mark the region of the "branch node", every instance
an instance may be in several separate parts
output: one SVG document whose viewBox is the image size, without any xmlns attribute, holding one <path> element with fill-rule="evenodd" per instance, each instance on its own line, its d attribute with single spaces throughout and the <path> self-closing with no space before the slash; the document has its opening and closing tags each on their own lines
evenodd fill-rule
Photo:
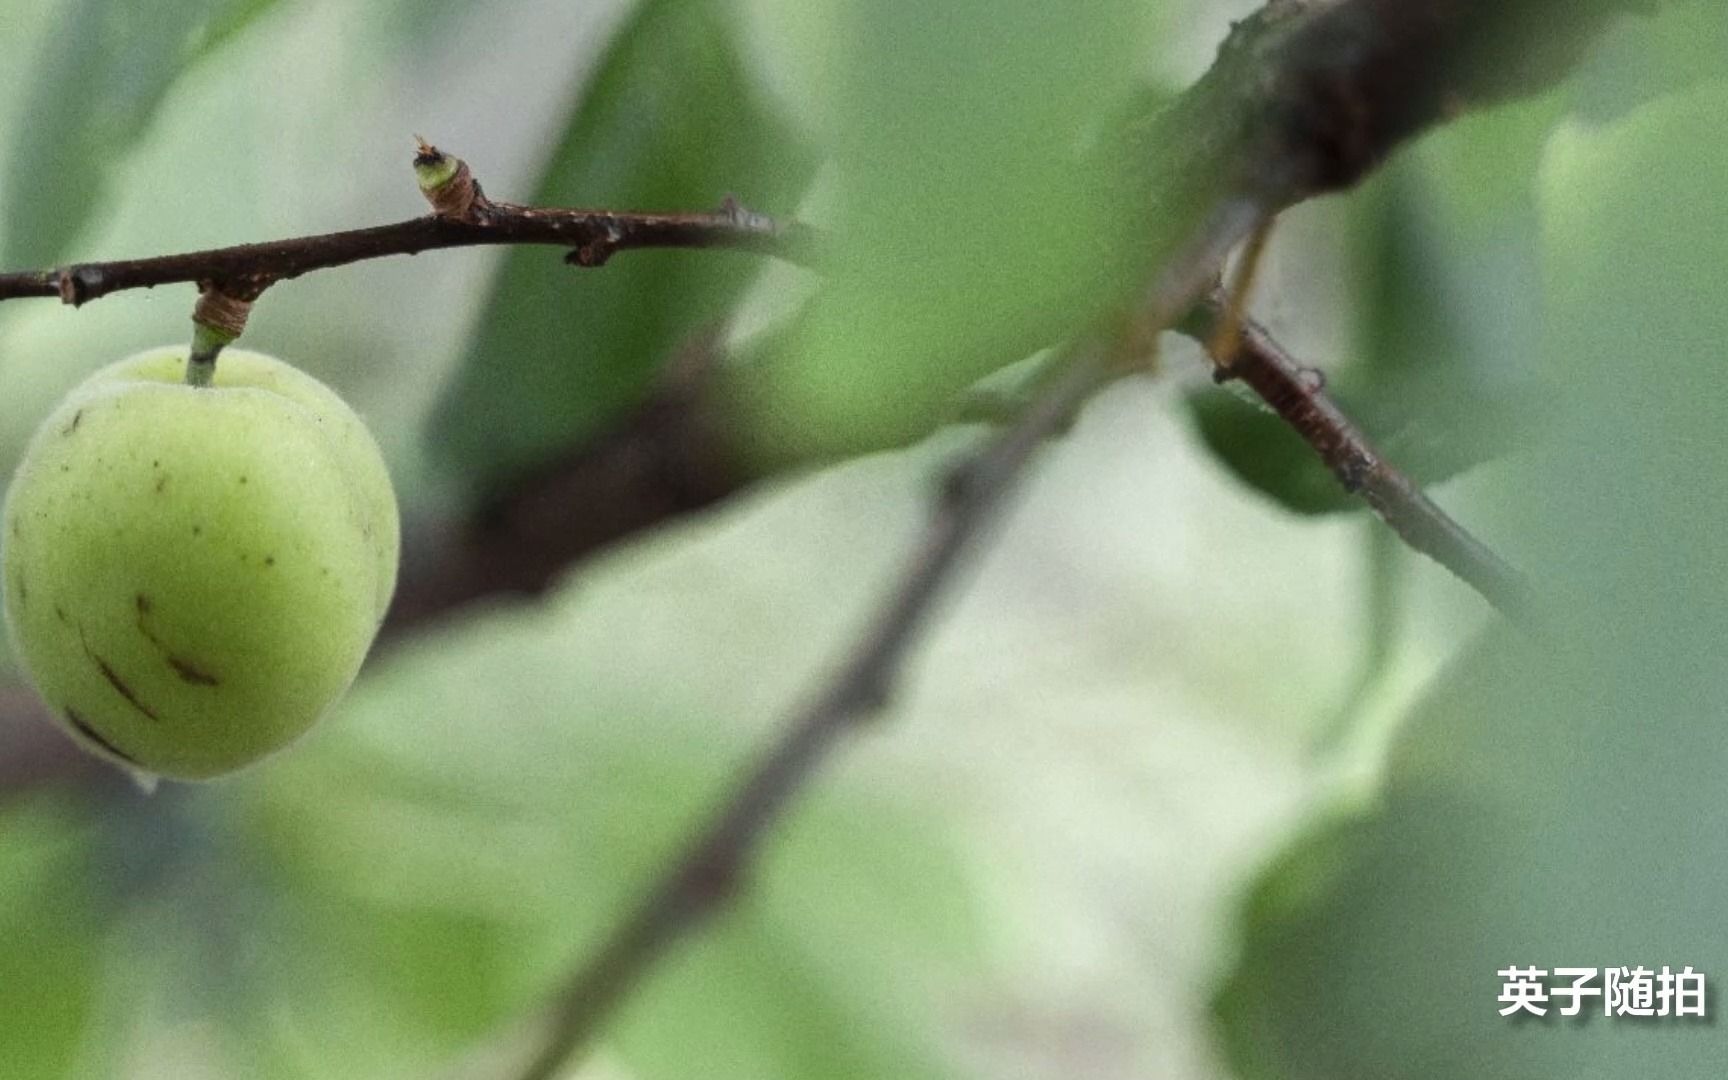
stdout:
<svg viewBox="0 0 1728 1080">
<path fill-rule="evenodd" d="M 213 283 L 204 282 L 193 314 L 194 332 L 184 377 L 187 385 L 197 388 L 209 387 L 213 383 L 217 359 L 223 350 L 243 333 L 252 304 L 252 299 L 234 296 Z"/>
<path fill-rule="evenodd" d="M 253 303 L 253 297 L 236 295 L 221 285 L 209 282 L 200 282 L 201 291 L 192 316 L 194 323 L 226 337 L 225 345 L 243 335 Z"/>
<path fill-rule="evenodd" d="M 597 268 L 606 264 L 615 250 L 616 234 L 609 232 L 607 236 L 593 239 L 574 248 L 565 255 L 564 260 L 567 264 L 585 268 Z"/>
<path fill-rule="evenodd" d="M 608 220 L 602 226 L 598 226 L 598 234 L 577 246 L 567 253 L 563 260 L 568 264 L 586 268 L 597 268 L 606 264 L 624 239 L 624 233 L 615 221 Z"/>
<path fill-rule="evenodd" d="M 775 233 L 779 228 L 777 222 L 771 216 L 748 209 L 734 194 L 728 193 L 723 197 L 718 211 L 732 227 L 744 231 Z"/>
<path fill-rule="evenodd" d="M 62 303 L 76 307 L 92 298 L 92 294 L 101 287 L 103 279 L 101 269 L 86 264 L 61 268 L 56 276 L 56 285 L 59 297 Z"/>
</svg>

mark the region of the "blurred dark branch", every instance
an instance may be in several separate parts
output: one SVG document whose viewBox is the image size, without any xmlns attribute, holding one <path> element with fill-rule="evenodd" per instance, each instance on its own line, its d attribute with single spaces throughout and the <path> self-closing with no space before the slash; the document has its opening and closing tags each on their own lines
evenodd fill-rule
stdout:
<svg viewBox="0 0 1728 1080">
<path fill-rule="evenodd" d="M 530 597 L 549 587 L 574 563 L 610 545 L 709 506 L 744 489 L 753 478 L 734 462 L 720 420 L 708 399 L 707 388 L 722 351 L 717 328 L 693 340 L 667 364 L 650 396 L 605 434 L 519 478 L 476 514 L 454 520 L 414 522 L 404 533 L 402 573 L 384 630 L 391 637 L 482 597 Z"/>
<path fill-rule="evenodd" d="M 740 461 L 723 406 L 713 399 L 714 373 L 722 362 L 718 327 L 692 341 L 667 367 L 652 394 L 605 435 L 520 478 L 471 519 L 419 523 L 404 532 L 402 575 L 383 632 L 390 639 L 470 603 L 489 597 L 530 597 L 552 586 L 573 564 L 625 539 L 701 510 L 745 490 L 764 477 Z M 1253 205 L 1238 201 L 1219 206 L 1202 226 L 1197 243 L 1160 278 L 1149 306 L 1135 321 L 1167 327 L 1181 314 L 1171 297 L 1197 297 L 1204 287 L 1203 274 L 1218 267 L 1233 244 L 1251 231 L 1258 214 Z M 979 401 L 964 402 L 958 420 L 1010 424 L 1035 401 L 1040 389 L 995 401 L 987 417 Z M 1111 376 L 1143 370 L 1133 349 L 1125 346 Z M 1055 377 L 1063 358 L 1055 355 L 1040 366 L 1039 384 Z"/>
<path fill-rule="evenodd" d="M 1021 476 L 1037 445 L 1062 425 L 1108 373 L 1097 348 L 1088 348 L 1069 358 L 1028 411 L 973 456 L 950 471 L 940 486 L 932 517 L 896 586 L 836 673 L 788 723 L 767 753 L 738 783 L 732 796 L 696 835 L 660 881 L 557 996 L 552 1034 L 524 1077 L 545 1080 L 563 1075 L 568 1059 L 584 1045 L 659 957 L 736 895 L 745 869 L 762 838 L 805 786 L 838 741 L 888 704 L 904 658 L 926 625 L 936 600 Z"/>
<path fill-rule="evenodd" d="M 900 578 L 834 675 L 792 716 L 765 755 L 738 781 L 730 798 L 714 813 L 648 893 L 554 998 L 552 1031 L 523 1080 L 554 1080 L 658 959 L 737 896 L 750 861 L 764 836 L 846 735 L 888 707 L 904 660 L 926 627 L 935 604 L 1020 479 L 1039 444 L 1066 428 L 1087 397 L 1122 370 L 1123 350 L 1130 345 L 1119 326 L 1111 328 L 1106 341 L 1087 339 L 1065 348 L 1052 363 L 1026 409 L 971 456 L 950 470 L 938 487 L 932 515 Z M 1248 233 L 1256 221 L 1245 206 L 1225 205 L 1203 222 L 1173 264 L 1159 276 L 1142 317 L 1159 328 L 1168 326 L 1194 303 L 1232 245 Z"/>
<path fill-rule="evenodd" d="M 1354 186 L 1408 139 L 1467 110 L 1544 92 L 1566 75 L 1609 18 L 1629 12 L 1653 12 L 1657 0 L 1275 0 L 1233 27 L 1210 70 L 1166 108 L 1129 119 L 1129 152 L 1152 163 L 1153 181 L 1148 188 L 1159 206 L 1181 205 L 1219 190 L 1258 201 L 1272 214 L 1313 196 Z"/>
<path fill-rule="evenodd" d="M 1516 618 L 1529 612 L 1529 587 L 1520 574 L 1437 505 L 1411 479 L 1383 457 L 1372 442 L 1329 397 L 1314 372 L 1291 357 L 1260 323 L 1244 318 L 1228 362 L 1214 354 L 1218 382 L 1236 378 L 1255 392 L 1311 447 L 1347 491 L 1361 496 L 1407 545 L 1439 562 L 1505 614 Z M 1232 304 L 1221 290 L 1215 290 L 1191 311 L 1179 328 L 1209 349 L 1213 348 Z"/>
<path fill-rule="evenodd" d="M 1536 0 L 1338 0 L 1328 4 L 1277 0 L 1235 28 L 1211 71 L 1174 105 L 1147 118 L 1133 139 L 1154 163 L 1149 226 L 1157 263 L 1133 339 L 1142 341 L 1173 324 L 1200 299 L 1203 278 L 1215 274 L 1227 248 L 1297 201 L 1356 182 L 1406 137 L 1468 105 L 1539 90 L 1561 75 L 1586 36 L 1582 29 L 1632 1 L 1585 0 L 1557 30 Z M 655 962 L 734 897 L 758 843 L 844 734 L 886 706 L 899 668 L 943 587 L 1042 439 L 1057 429 L 1112 369 L 1091 349 L 1079 349 L 1021 419 L 950 476 L 921 544 L 877 618 L 832 679 L 790 722 L 777 741 L 626 919 L 555 997 L 553 1030 L 523 1080 L 548 1080 L 562 1073 Z M 1289 419 L 1321 442 L 1355 430 L 1325 399 L 1294 391 L 1284 377 L 1302 375 L 1295 363 L 1278 364 L 1259 328 L 1250 328 L 1255 358 L 1248 366 L 1270 397 L 1286 403 Z M 1412 507 L 1433 509 L 1412 531 L 1428 548 L 1485 557 L 1433 506 L 1384 467 L 1363 477 L 1364 491 L 1401 515 Z M 1478 586 L 1503 591 L 1510 581 L 1492 573 Z M 1340 445 L 1367 456 L 1365 439 Z"/>
</svg>

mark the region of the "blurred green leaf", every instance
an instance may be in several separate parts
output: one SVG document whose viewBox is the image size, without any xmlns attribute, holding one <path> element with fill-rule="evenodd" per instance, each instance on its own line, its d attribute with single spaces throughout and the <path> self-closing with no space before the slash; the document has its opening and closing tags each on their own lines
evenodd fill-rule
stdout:
<svg viewBox="0 0 1728 1080">
<path fill-rule="evenodd" d="M 117 1033 L 150 1026 L 149 1003 L 171 1010 L 175 1028 L 199 1031 L 224 1075 L 336 1080 L 426 1076 L 480 1045 L 510 1035 L 610 930 L 727 789 L 755 745 L 727 736 L 698 705 L 703 689 L 664 688 L 604 655 L 571 665 L 572 636 L 601 632 L 536 616 L 488 621 L 400 651 L 357 688 L 342 712 L 291 752 L 224 783 L 127 796 L 103 816 L 99 843 L 113 904 L 98 917 L 78 916 L 79 941 L 96 941 L 109 979 L 123 973 L 127 990 L 106 1020 Z M 939 1073 L 926 1002 L 977 953 L 973 888 L 939 824 L 916 808 L 831 787 L 814 793 L 770 838 L 741 901 L 655 971 L 608 1035 L 608 1049 L 644 1078 L 915 1077 Z M 65 890 L 51 889 L 54 911 L 65 907 Z M 43 929 L 20 927 L 33 948 Z"/>
<path fill-rule="evenodd" d="M 971 888 L 947 851 L 913 817 L 827 797 L 798 815 L 770 841 L 764 876 L 718 926 L 657 975 L 627 1009 L 617 1035 L 619 1054 L 643 1077 L 673 1080 L 694 1074 L 750 1080 L 755 1077 L 912 1078 L 946 1075 L 935 1033 L 913 1004 L 941 986 L 931 975 L 953 965 L 974 936 Z"/>
<path fill-rule="evenodd" d="M 323 755 L 288 770 L 294 779 L 269 793 L 260 835 L 280 861 L 274 896 L 294 914 L 297 935 L 278 944 L 286 967 L 304 974 L 272 981 L 268 1007 L 292 1018 L 295 1030 L 324 1032 L 320 1047 L 295 1050 L 308 1076 L 405 1076 L 530 1013 L 626 911 L 720 792 L 726 774 L 700 763 L 702 747 L 678 756 L 589 746 L 587 763 L 556 769 L 567 781 L 489 796 L 444 766 L 406 778 L 402 763 Z M 912 1010 L 917 974 L 954 962 L 971 933 L 967 885 L 925 823 L 852 799 L 829 797 L 808 808 L 777 837 L 751 888 L 717 925 L 675 953 L 632 998 L 610 1043 L 638 1076 L 768 1078 L 931 1075 L 935 1052 Z M 397 729 L 401 714 L 373 717 Z"/>
<path fill-rule="evenodd" d="M 93 906 L 89 833 L 83 821 L 65 807 L 45 801 L 14 803 L 0 811 L 0 1018 L 0 1076 L 48 1079 L 82 1077 L 79 1053 L 92 1041 L 99 956 L 105 940 L 105 924 Z"/>
<path fill-rule="evenodd" d="M 1191 392 L 1187 403 L 1200 437 L 1209 450 L 1243 482 L 1291 510 L 1308 515 L 1358 509 L 1366 505 L 1343 489 L 1336 478 L 1324 467 L 1310 447 L 1283 420 L 1259 405 L 1213 387 Z"/>
<path fill-rule="evenodd" d="M 527 247 L 507 254 L 459 375 L 444 396 L 431 424 L 434 446 L 445 462 L 483 487 L 595 435 L 645 395 L 656 373 L 693 334 L 725 317 L 762 265 L 760 256 L 718 251 L 646 251 L 623 254 L 598 270 L 565 267 L 556 251 Z M 531 198 L 538 204 L 671 211 L 716 207 L 730 193 L 755 210 L 790 215 L 814 167 L 807 147 L 767 103 L 751 77 L 727 5 L 719 0 L 646 0 L 619 31 Z"/>
<path fill-rule="evenodd" d="M 107 184 L 146 129 L 175 81 L 201 59 L 271 8 L 276 0 L 180 0 L 143 4 L 104 0 L 72 0 L 32 68 L 31 91 L 24 108 L 31 121 L 17 129 L 6 157 L 4 233 L 0 233 L 0 263 L 10 267 L 42 267 L 63 259 L 80 228 L 99 205 Z M 188 163 L 188 167 L 209 167 L 208 161 Z"/>
<path fill-rule="evenodd" d="M 1582 120 L 1597 123 L 1611 121 L 1652 100 L 1728 74 L 1728 21 L 1718 0 L 1666 0 L 1657 18 L 1624 18 L 1611 28 L 1601 45 L 1572 81 L 1575 113 Z"/>
<path fill-rule="evenodd" d="M 1541 345 L 1539 251 L 1534 190 L 1535 162 L 1564 105 L 1558 94 L 1465 118 L 1434 133 L 1351 196 L 1349 209 L 1359 301 L 1352 358 L 1302 357 L 1328 371 L 1328 391 L 1393 462 L 1423 484 L 1436 484 L 1513 449 L 1542 415 L 1530 359 Z M 1346 493 L 1310 449 L 1271 412 L 1231 395 L 1204 388 L 1190 395 L 1190 411 L 1207 446 L 1246 483 L 1298 513 L 1326 513 L 1361 508 L 1362 502 Z"/>
<path fill-rule="evenodd" d="M 950 409 L 955 394 L 990 372 L 1023 359 L 1082 326 L 1121 296 L 1129 252 L 1136 247 L 1114 180 L 1085 156 L 1135 87 L 1151 5 L 1108 0 L 1080 5 L 1055 5 L 1027 0 L 944 6 L 935 18 L 927 7 L 889 0 L 842 3 L 832 33 L 851 44 L 835 61 L 837 218 L 832 262 L 821 293 L 793 333 L 758 359 L 743 406 L 762 457 L 795 461 L 854 453 L 914 438 Z"/>
<path fill-rule="evenodd" d="M 1728 801 L 1719 774 L 1728 754 L 1728 671 L 1720 655 L 1728 634 L 1728 583 L 1719 530 L 1728 510 L 1728 385 L 1715 359 L 1728 332 L 1721 266 L 1728 265 L 1728 153 L 1717 136 L 1728 101 L 1728 81 L 1642 106 L 1609 128 L 1563 128 L 1551 147 L 1541 175 L 1547 304 L 1541 371 L 1551 418 L 1544 440 L 1505 471 L 1499 510 L 1547 604 L 1537 633 L 1498 627 L 1447 672 L 1402 735 L 1392 758 L 1384 811 L 1361 831 L 1354 860 L 1332 870 L 1333 887 L 1306 906 L 1267 902 L 1318 850 L 1297 851 L 1263 885 L 1248 911 L 1245 955 L 1218 1002 L 1230 1054 L 1245 1075 L 1272 1077 L 1626 1076 L 1720 1076 L 1724 1037 L 1713 1021 L 1603 1017 L 1601 998 L 1583 1002 L 1591 1021 L 1555 1015 L 1520 1022 L 1498 1015 L 1503 967 L 1695 967 L 1716 983 L 1728 960 L 1719 921 L 1728 879 Z"/>
</svg>

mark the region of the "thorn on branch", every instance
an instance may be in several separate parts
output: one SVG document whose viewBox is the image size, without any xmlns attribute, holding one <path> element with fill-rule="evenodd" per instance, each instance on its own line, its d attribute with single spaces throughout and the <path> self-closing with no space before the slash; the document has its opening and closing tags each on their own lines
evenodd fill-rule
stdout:
<svg viewBox="0 0 1728 1080">
<path fill-rule="evenodd" d="M 608 224 L 600 230 L 599 234 L 569 251 L 563 259 L 567 264 L 586 268 L 597 268 L 605 265 L 618 249 L 618 244 L 623 238 L 622 232 L 614 224 Z"/>
</svg>

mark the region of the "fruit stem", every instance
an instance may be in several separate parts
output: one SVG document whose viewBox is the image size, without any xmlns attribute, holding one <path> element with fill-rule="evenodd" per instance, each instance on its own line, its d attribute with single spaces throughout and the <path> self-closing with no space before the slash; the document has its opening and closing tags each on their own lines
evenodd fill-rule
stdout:
<svg viewBox="0 0 1728 1080">
<path fill-rule="evenodd" d="M 208 387 L 213 383 L 216 361 L 221 351 L 235 339 L 225 333 L 200 322 L 196 322 L 185 375 L 185 384 L 197 388 Z"/>
<path fill-rule="evenodd" d="M 209 387 L 213 381 L 216 361 L 221 351 L 239 337 L 244 330 L 253 299 L 230 295 L 215 285 L 205 284 L 193 311 L 194 332 L 186 369 L 185 382 L 194 388 Z"/>
</svg>

